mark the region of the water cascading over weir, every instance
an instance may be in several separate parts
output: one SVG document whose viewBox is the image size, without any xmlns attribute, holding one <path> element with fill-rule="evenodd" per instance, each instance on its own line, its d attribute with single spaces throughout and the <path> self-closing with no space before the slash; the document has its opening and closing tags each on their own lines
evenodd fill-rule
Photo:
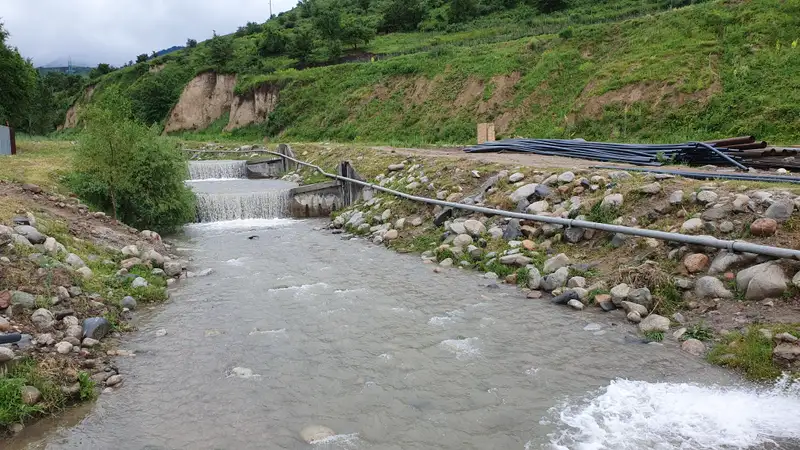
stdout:
<svg viewBox="0 0 800 450">
<path fill-rule="evenodd" d="M 221 160 L 217 161 L 193 161 L 189 163 L 190 184 L 197 196 L 197 222 L 213 222 L 248 219 L 267 219 L 288 217 L 290 210 L 290 191 L 294 184 L 278 180 L 250 180 L 246 178 L 246 166 L 244 161 Z"/>
</svg>

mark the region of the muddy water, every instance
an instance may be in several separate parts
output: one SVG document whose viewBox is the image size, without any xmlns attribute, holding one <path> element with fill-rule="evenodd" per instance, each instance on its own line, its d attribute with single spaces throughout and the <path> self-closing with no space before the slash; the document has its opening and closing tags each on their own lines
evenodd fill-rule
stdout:
<svg viewBox="0 0 800 450">
<path fill-rule="evenodd" d="M 27 448 L 68 449 L 535 449 L 677 449 L 770 448 L 774 437 L 787 449 L 800 437 L 800 396 L 790 388 L 779 387 L 763 390 L 743 388 L 729 375 L 679 351 L 674 344 L 640 344 L 621 315 L 580 312 L 523 297 L 512 287 L 489 288 L 475 273 L 453 270 L 436 275 L 415 256 L 397 254 L 367 243 L 313 230 L 318 222 L 253 219 L 188 226 L 181 246 L 189 248 L 194 269 L 214 268 L 212 276 L 185 281 L 173 291 L 172 298 L 124 345 L 138 356 L 117 361 L 126 380 L 123 388 L 102 396 L 80 423 L 50 430 Z M 299 430 L 313 423 L 331 427 L 337 435 L 310 445 L 299 439 Z"/>
</svg>

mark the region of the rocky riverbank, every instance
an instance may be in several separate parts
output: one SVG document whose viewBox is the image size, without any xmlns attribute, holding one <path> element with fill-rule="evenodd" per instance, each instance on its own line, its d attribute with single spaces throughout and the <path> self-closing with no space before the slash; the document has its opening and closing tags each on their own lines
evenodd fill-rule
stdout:
<svg viewBox="0 0 800 450">
<path fill-rule="evenodd" d="M 366 201 L 335 214 L 329 227 L 336 233 L 343 233 L 345 238 L 359 236 L 402 252 L 419 252 L 424 263 L 436 266 L 432 270 L 472 269 L 484 272 L 489 289 L 497 282 L 515 283 L 528 298 L 582 310 L 590 308 L 637 324 L 646 341 L 676 340 L 686 352 L 741 371 L 750 379 L 772 379 L 784 371 L 800 371 L 800 262 L 651 239 L 472 213 L 407 201 L 377 192 Z M 416 156 L 403 158 L 386 152 L 352 151 L 336 147 L 298 152 L 303 158 L 330 168 L 337 159 L 352 159 L 355 166 L 372 183 L 410 193 L 455 202 L 537 214 L 751 242 L 794 249 L 800 241 L 800 190 L 793 185 L 691 180 L 665 175 L 640 175 L 621 171 L 545 169 Z M 302 171 L 290 178 L 312 177 L 313 173 Z"/>
<path fill-rule="evenodd" d="M 185 270 L 187 262 L 171 252 L 171 248 L 156 232 L 135 230 L 99 212 L 94 212 L 74 198 L 44 191 L 37 185 L 0 182 L 0 331 L 0 338 L 16 341 L 0 345 L 0 434 L 20 431 L 26 422 L 76 403 L 93 399 L 98 391 L 112 391 L 124 385 L 124 377 L 114 363 L 114 357 L 133 357 L 135 353 L 118 347 L 121 333 L 135 329 L 136 315 L 148 304 L 168 299 L 167 286 L 193 274 Z"/>
</svg>

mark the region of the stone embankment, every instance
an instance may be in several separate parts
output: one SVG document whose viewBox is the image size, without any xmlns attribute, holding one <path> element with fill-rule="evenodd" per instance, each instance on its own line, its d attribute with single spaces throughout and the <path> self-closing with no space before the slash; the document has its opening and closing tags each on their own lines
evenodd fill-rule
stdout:
<svg viewBox="0 0 800 450">
<path fill-rule="evenodd" d="M 552 303 L 586 311 L 590 307 L 599 313 L 614 314 L 638 326 L 646 341 L 675 340 L 689 354 L 705 356 L 714 345 L 710 360 L 739 368 L 747 365 L 743 342 L 752 328 L 758 329 L 771 352 L 771 361 L 760 361 L 776 370 L 800 369 L 800 322 L 799 305 L 800 267 L 797 261 L 775 260 L 762 256 L 578 228 L 479 214 L 410 202 L 382 193 L 335 215 L 330 227 L 334 233 L 364 237 L 375 243 L 406 251 L 418 251 L 426 264 L 435 265 L 434 272 L 455 268 L 482 270 L 491 288 L 497 279 L 519 285 L 530 299 L 549 299 Z M 774 246 L 796 248 L 800 237 L 800 197 L 795 188 L 780 186 L 770 188 L 730 182 L 700 182 L 664 175 L 642 176 L 620 171 L 589 170 L 554 172 L 519 167 L 487 173 L 456 167 L 452 174 L 444 173 L 429 159 L 413 158 L 388 165 L 370 181 L 382 186 L 437 199 L 556 217 L 570 218 L 697 235 L 712 235 L 722 239 L 739 239 Z M 777 327 L 784 332 L 771 333 Z"/>
<path fill-rule="evenodd" d="M 133 319 L 143 304 L 164 300 L 168 297 L 166 286 L 196 274 L 186 271 L 187 262 L 170 253 L 170 246 L 162 241 L 157 232 L 133 230 L 100 212 L 93 212 L 73 198 L 43 192 L 39 186 L 0 183 L 0 202 L 17 209 L 2 210 L 0 229 L 0 337 L 16 341 L 0 345 L 0 383 L 12 383 L 12 379 L 21 379 L 19 398 L 9 398 L 10 405 L 0 405 L 6 419 L 0 425 L 0 431 L 20 431 L 26 416 L 52 412 L 69 404 L 92 398 L 95 390 L 112 391 L 125 384 L 112 356 L 134 357 L 133 352 L 117 348 L 119 333 L 133 329 Z M 20 411 L 29 406 L 25 415 Z"/>
</svg>

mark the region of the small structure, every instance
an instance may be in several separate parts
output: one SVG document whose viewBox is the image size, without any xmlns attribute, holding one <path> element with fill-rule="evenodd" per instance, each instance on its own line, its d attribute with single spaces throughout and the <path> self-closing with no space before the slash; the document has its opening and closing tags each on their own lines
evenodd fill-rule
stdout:
<svg viewBox="0 0 800 450">
<path fill-rule="evenodd" d="M 479 145 L 487 142 L 491 142 L 495 141 L 495 128 L 494 123 L 479 123 L 477 126 L 477 142 Z"/>
<path fill-rule="evenodd" d="M 16 153 L 15 137 L 13 128 L 6 126 L 0 125 L 0 156 L 15 155 Z"/>
</svg>

